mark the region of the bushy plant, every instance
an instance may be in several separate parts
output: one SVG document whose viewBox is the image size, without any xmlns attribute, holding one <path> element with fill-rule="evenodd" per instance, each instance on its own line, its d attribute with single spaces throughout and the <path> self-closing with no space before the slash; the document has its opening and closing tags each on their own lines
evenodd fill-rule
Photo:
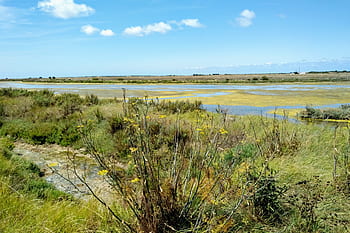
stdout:
<svg viewBox="0 0 350 233">
<path fill-rule="evenodd" d="M 85 101 L 85 104 L 89 106 L 94 105 L 98 105 L 100 102 L 99 98 L 95 95 L 94 94 L 90 94 L 90 95 L 85 96 L 84 103 Z"/>
<path fill-rule="evenodd" d="M 32 99 L 34 100 L 34 104 L 37 106 L 42 107 L 46 107 L 50 106 L 54 104 L 54 92 L 50 91 L 46 89 L 38 91 L 32 92 L 31 93 Z"/>
<path fill-rule="evenodd" d="M 303 118 L 304 119 L 315 119 L 326 120 L 330 119 L 335 120 L 350 120 L 350 110 L 349 105 L 342 105 L 338 108 L 337 108 L 317 109 L 309 106 L 307 106 L 305 110 L 299 113 L 299 117 Z"/>
<path fill-rule="evenodd" d="M 83 102 L 83 99 L 77 94 L 63 93 L 65 94 L 63 94 L 56 96 L 56 98 L 55 102 L 57 106 L 61 107 L 62 111 L 63 117 L 66 118 L 73 113 L 81 111 L 81 106 Z"/>
<path fill-rule="evenodd" d="M 254 193 L 246 190 L 253 190 L 257 182 L 240 182 L 241 176 L 247 174 L 242 169 L 247 166 L 246 159 L 255 157 L 258 151 L 254 144 L 239 145 L 237 140 L 227 141 L 235 137 L 225 127 L 225 121 L 215 123 L 209 118 L 203 121 L 205 125 L 192 125 L 166 115 L 153 114 L 152 109 L 157 109 L 154 103 L 137 99 L 133 99 L 124 103 L 123 113 L 112 118 L 109 123 L 112 132 L 117 140 L 115 154 L 106 153 L 101 147 L 101 143 L 95 137 L 98 122 L 89 121 L 83 122 L 80 128 L 82 139 L 88 151 L 95 159 L 101 167 L 100 175 L 104 175 L 118 193 L 124 204 L 132 213 L 137 222 L 136 226 L 126 221 L 109 207 L 109 209 L 126 231 L 137 232 L 171 232 L 183 231 L 187 232 L 200 231 L 227 231 L 233 227 L 233 217 L 237 210 L 246 199 L 253 197 Z M 229 164 L 225 162 L 225 157 L 219 149 L 226 150 L 230 147 L 234 147 L 233 151 L 239 154 L 240 159 Z M 122 161 L 128 166 L 122 167 L 118 161 Z M 274 183 L 267 187 L 272 188 Z M 225 145 L 224 149 L 220 145 Z"/>
</svg>

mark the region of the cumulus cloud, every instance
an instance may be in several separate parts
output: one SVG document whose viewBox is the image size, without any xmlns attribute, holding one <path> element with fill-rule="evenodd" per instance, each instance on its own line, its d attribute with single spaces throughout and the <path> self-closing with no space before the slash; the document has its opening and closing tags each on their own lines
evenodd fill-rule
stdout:
<svg viewBox="0 0 350 233">
<path fill-rule="evenodd" d="M 101 30 L 100 33 L 100 35 L 105 36 L 113 36 L 116 34 L 110 29 L 104 29 L 106 30 Z"/>
<path fill-rule="evenodd" d="M 137 36 L 141 37 L 153 33 L 159 33 L 164 34 L 174 29 L 173 27 L 175 24 L 175 28 L 178 27 L 185 26 L 195 28 L 205 27 L 201 24 L 198 19 L 184 19 L 180 21 L 168 21 L 167 23 L 163 22 L 160 22 L 143 26 L 134 26 L 125 28 L 123 32 L 124 35 L 133 36 Z"/>
<path fill-rule="evenodd" d="M 110 29 L 102 29 L 102 30 L 98 28 L 91 25 L 85 25 L 81 27 L 81 32 L 82 32 L 88 35 L 92 35 L 98 33 L 102 36 L 113 36 L 116 34 Z"/>
<path fill-rule="evenodd" d="M 84 34 L 90 35 L 94 34 L 100 31 L 101 30 L 97 28 L 92 26 L 93 25 L 85 25 L 81 27 L 81 32 L 86 33 Z"/>
<path fill-rule="evenodd" d="M 172 30 L 172 26 L 170 24 L 162 22 L 160 22 L 158 23 L 151 24 L 144 26 L 138 26 L 130 27 L 126 28 L 123 32 L 124 35 L 135 36 L 144 36 L 153 33 L 159 33 L 164 34 Z"/>
<path fill-rule="evenodd" d="M 183 19 L 180 24 L 183 25 L 190 27 L 198 28 L 203 27 L 203 26 L 199 21 L 198 19 Z"/>
<path fill-rule="evenodd" d="M 248 27 L 252 25 L 253 21 L 253 20 L 256 16 L 254 12 L 247 9 L 246 9 L 241 12 L 240 17 L 236 18 L 236 22 L 242 27 Z"/>
<path fill-rule="evenodd" d="M 142 36 L 144 35 L 143 28 L 140 26 L 136 26 L 132 27 L 129 27 L 125 29 L 123 33 L 124 35 L 135 36 Z"/>
<path fill-rule="evenodd" d="M 95 11 L 94 9 L 90 7 L 85 4 L 78 4 L 73 1 L 75 0 L 44 0 L 38 2 L 38 8 L 42 11 L 49 13 L 55 17 L 64 19 L 68 19 L 70 18 L 88 16 L 94 13 Z"/>
</svg>

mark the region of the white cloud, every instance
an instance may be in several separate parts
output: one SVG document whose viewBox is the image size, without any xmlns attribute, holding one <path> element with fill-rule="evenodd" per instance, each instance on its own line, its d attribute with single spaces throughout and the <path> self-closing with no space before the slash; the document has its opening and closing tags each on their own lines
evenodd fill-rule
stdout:
<svg viewBox="0 0 350 233">
<path fill-rule="evenodd" d="M 106 30 L 101 30 L 100 35 L 105 36 L 114 36 L 115 34 L 112 30 L 108 29 L 104 29 Z"/>
<path fill-rule="evenodd" d="M 158 22 L 160 23 L 151 24 L 146 26 L 145 29 L 145 33 L 147 34 L 151 34 L 149 33 L 155 32 L 162 33 L 162 34 L 166 33 L 171 30 L 172 30 L 172 29 L 171 25 L 163 22 Z"/>
<path fill-rule="evenodd" d="M 133 27 L 129 27 L 125 29 L 123 33 L 124 35 L 135 36 L 142 36 L 144 35 L 143 30 L 144 29 L 140 26 L 135 26 Z"/>
<path fill-rule="evenodd" d="M 254 12 L 247 9 L 246 9 L 241 12 L 240 17 L 236 18 L 236 22 L 242 27 L 248 27 L 252 25 L 253 21 L 253 20 L 256 16 Z"/>
<path fill-rule="evenodd" d="M 150 24 L 142 27 L 140 26 L 129 27 L 124 30 L 123 33 L 124 35 L 135 36 L 144 36 L 153 33 L 159 33 L 164 34 L 172 30 L 172 26 L 170 24 L 162 22 L 160 22 L 158 23 Z"/>
<path fill-rule="evenodd" d="M 77 17 L 87 16 L 92 14 L 96 11 L 94 9 L 84 4 L 77 4 L 72 0 L 44 0 L 39 2 L 38 3 L 38 8 L 42 11 L 52 14 L 54 17 L 66 19 Z"/>
<path fill-rule="evenodd" d="M 197 19 L 185 19 L 181 21 L 181 25 L 184 25 L 190 27 L 199 28 L 204 26 L 199 22 L 199 20 Z"/>
<path fill-rule="evenodd" d="M 100 31 L 101 30 L 97 28 L 92 26 L 93 25 L 85 25 L 81 27 L 81 32 L 86 33 L 84 34 L 90 35 L 94 34 Z"/>
<path fill-rule="evenodd" d="M 183 26 L 191 27 L 196 28 L 204 27 L 205 26 L 201 24 L 198 19 L 184 19 L 180 21 L 169 21 L 166 23 L 162 22 L 151 24 L 144 26 L 135 26 L 129 27 L 124 29 L 123 33 L 124 35 L 133 36 L 137 36 L 141 37 L 153 33 L 159 33 L 164 34 L 172 30 L 173 30 L 172 24 L 180 28 Z"/>
<path fill-rule="evenodd" d="M 96 33 L 98 33 L 102 36 L 113 36 L 116 34 L 110 29 L 102 29 L 102 30 L 91 25 L 85 25 L 81 27 L 81 32 L 82 32 L 88 35 L 92 35 Z"/>
</svg>

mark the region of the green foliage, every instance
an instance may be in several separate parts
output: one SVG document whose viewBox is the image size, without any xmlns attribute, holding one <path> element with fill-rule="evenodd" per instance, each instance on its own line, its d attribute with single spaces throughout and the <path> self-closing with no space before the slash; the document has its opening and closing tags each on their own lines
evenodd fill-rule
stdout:
<svg viewBox="0 0 350 233">
<path fill-rule="evenodd" d="M 256 190 L 253 197 L 253 201 L 255 213 L 263 219 L 271 223 L 281 223 L 284 216 L 282 215 L 286 214 L 286 210 L 282 203 L 283 194 L 285 193 L 286 189 L 283 187 L 278 186 L 275 176 L 271 174 L 265 175 L 260 178 L 259 177 L 255 177 L 257 180 Z"/>
<path fill-rule="evenodd" d="M 316 211 L 318 206 L 323 199 L 323 192 L 322 188 L 321 181 L 318 177 L 314 177 L 310 180 L 306 180 L 300 181 L 295 184 L 294 192 L 291 193 L 288 200 L 292 206 L 296 207 L 297 213 L 301 219 L 299 223 L 298 229 L 303 232 L 317 232 L 321 228 L 320 224 L 320 220 L 318 216 Z"/>
<path fill-rule="evenodd" d="M 3 123 L 3 125 L 0 129 L 0 132 L 1 136 L 9 136 L 13 138 L 14 139 L 19 139 L 24 138 L 22 139 L 28 138 L 28 134 L 27 136 L 28 130 L 26 129 L 28 129 L 32 126 L 31 123 L 21 119 L 15 119 L 17 120 L 8 121 Z"/>
<path fill-rule="evenodd" d="M 236 146 L 229 151 L 225 154 L 224 158 L 227 163 L 232 163 L 239 164 L 246 160 L 250 158 L 252 158 L 257 155 L 259 151 L 257 146 L 254 144 L 246 143 L 248 144 L 240 144 Z"/>
<path fill-rule="evenodd" d="M 4 88 L 3 88 L 1 88 L 0 91 L 0 96 L 9 97 L 14 98 L 12 97 L 29 96 L 30 91 L 23 89 L 21 89 Z"/>
<path fill-rule="evenodd" d="M 307 106 L 305 110 L 299 113 L 299 117 L 306 119 L 320 119 L 324 120 L 328 119 L 341 120 L 350 120 L 350 105 L 342 105 L 338 108 L 321 109 L 317 109 L 309 106 Z"/>
<path fill-rule="evenodd" d="M 178 100 L 174 101 L 164 100 L 160 101 L 158 99 L 154 100 L 151 100 L 149 104 L 154 107 L 156 111 L 161 112 L 165 112 L 171 114 L 180 113 L 184 113 L 192 111 L 201 110 L 202 103 L 199 101 L 190 102 L 189 100 L 184 101 L 180 101 Z"/>
<path fill-rule="evenodd" d="M 63 94 L 56 96 L 56 98 L 55 102 L 57 106 L 61 107 L 62 111 L 63 117 L 66 118 L 73 113 L 81 111 L 81 106 L 83 102 L 83 99 L 77 94 L 63 93 L 65 94 Z"/>
<path fill-rule="evenodd" d="M 54 94 L 52 91 L 46 90 L 40 90 L 42 91 L 31 92 L 32 99 L 34 100 L 34 105 L 41 107 L 46 107 L 50 106 L 54 104 Z"/>
<path fill-rule="evenodd" d="M 124 124 L 124 120 L 122 115 L 118 115 L 113 117 L 109 120 L 110 129 L 110 133 L 113 134 L 114 134 L 118 131 L 126 128 L 126 125 Z"/>
<path fill-rule="evenodd" d="M 84 101 L 86 105 L 90 106 L 93 105 L 97 105 L 101 102 L 100 101 L 96 95 L 92 94 L 86 96 Z"/>
<path fill-rule="evenodd" d="M 14 146 L 13 142 L 8 138 L 0 138 L 0 156 L 4 156 L 5 158 L 10 159 L 12 155 L 11 151 L 13 150 Z"/>
</svg>

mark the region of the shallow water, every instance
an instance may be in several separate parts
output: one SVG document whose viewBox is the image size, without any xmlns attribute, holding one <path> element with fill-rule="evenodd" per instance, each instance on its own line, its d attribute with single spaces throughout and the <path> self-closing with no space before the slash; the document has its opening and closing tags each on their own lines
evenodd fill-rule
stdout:
<svg viewBox="0 0 350 233">
<path fill-rule="evenodd" d="M 103 97 L 120 97 L 124 89 L 128 91 L 128 97 L 143 97 L 146 92 L 155 92 L 148 96 L 152 97 L 152 95 L 161 97 L 163 99 L 184 99 L 210 97 L 218 97 L 228 95 L 237 90 L 256 95 L 258 102 L 259 96 L 269 95 L 273 95 L 279 98 L 277 94 L 271 91 L 286 91 L 290 92 L 299 91 L 303 91 L 307 92 L 315 90 L 333 90 L 339 88 L 350 90 L 350 83 L 321 84 L 317 83 L 279 84 L 69 84 L 39 83 L 7 82 L 0 82 L 0 88 L 12 88 L 35 89 L 48 89 L 53 91 L 58 94 L 63 93 L 77 93 L 82 95 L 91 94 Z M 270 112 L 279 109 L 301 109 L 305 108 L 305 104 L 301 104 L 296 106 L 268 106 L 264 107 L 248 106 L 240 106 L 222 105 L 221 108 L 227 110 L 229 114 L 238 115 L 256 115 L 273 116 Z M 218 105 L 203 105 L 209 111 L 216 111 Z M 330 105 L 321 105 L 312 107 L 337 107 L 342 104 L 332 104 Z M 164 93 L 177 93 L 182 96 L 173 96 L 169 97 Z"/>
<path fill-rule="evenodd" d="M 235 106 L 225 105 L 221 105 L 220 104 L 219 109 L 226 112 L 231 115 L 257 115 L 261 116 L 272 117 L 283 118 L 283 116 L 270 113 L 278 109 L 299 109 L 301 110 L 306 108 L 302 105 L 298 106 L 277 106 L 279 107 L 273 106 L 260 107 L 252 106 Z M 218 106 L 216 105 L 203 105 L 203 108 L 207 110 L 207 111 L 216 112 L 218 111 Z M 341 106 L 343 104 L 330 104 L 332 105 L 328 105 L 312 106 L 315 108 L 336 108 Z M 288 119 L 295 122 L 299 122 L 298 120 L 294 119 Z"/>
<path fill-rule="evenodd" d="M 111 90 L 120 90 L 124 89 L 131 90 L 163 91 L 186 91 L 190 92 L 196 90 L 260 90 L 271 91 L 275 90 L 282 91 L 298 91 L 303 90 L 303 91 L 319 89 L 347 88 L 350 88 L 350 84 L 340 84 L 342 85 L 335 84 L 333 85 L 327 84 L 267 84 L 269 85 L 263 84 L 246 85 L 234 84 L 188 84 L 70 84 L 34 83 L 10 82 L 0 82 L 0 88 L 4 88 L 9 87 L 13 88 L 36 89 L 52 89 L 56 90 L 62 89 L 77 90 L 92 90 L 96 89 Z"/>
</svg>

